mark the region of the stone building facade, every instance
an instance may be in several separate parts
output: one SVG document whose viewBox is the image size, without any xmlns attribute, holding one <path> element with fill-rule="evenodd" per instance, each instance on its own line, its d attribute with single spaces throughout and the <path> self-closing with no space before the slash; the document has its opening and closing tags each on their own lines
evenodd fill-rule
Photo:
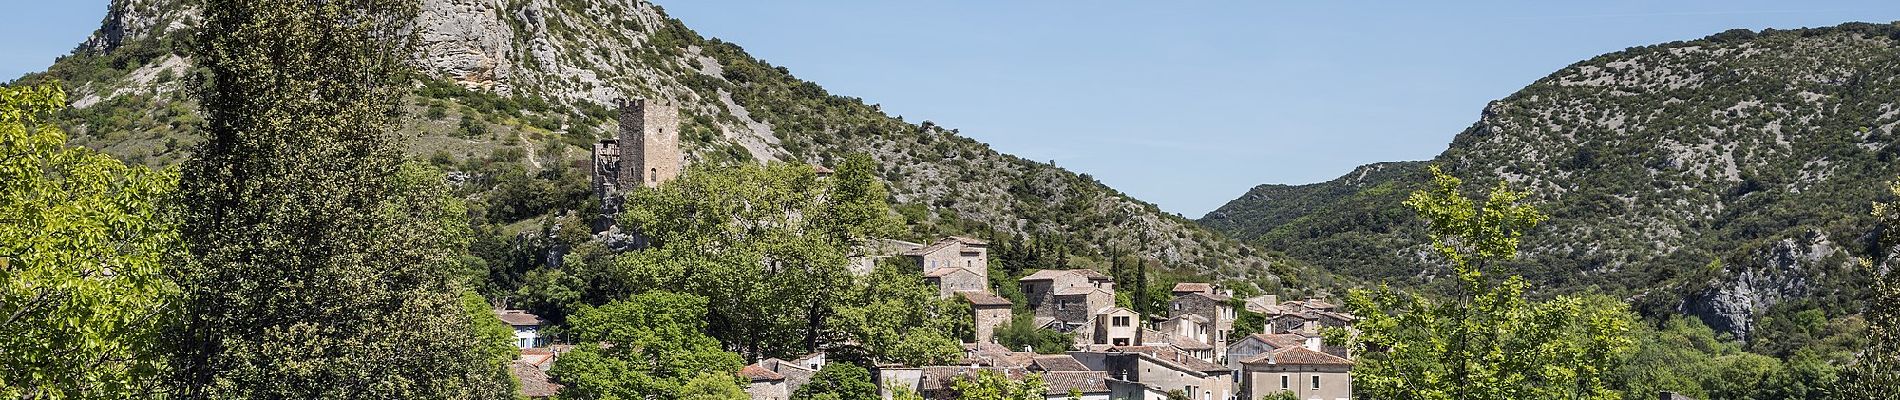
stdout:
<svg viewBox="0 0 1900 400">
<path fill-rule="evenodd" d="M 1008 324 L 1012 317 L 1012 303 L 1008 300 L 985 291 L 960 291 L 959 296 L 972 305 L 973 325 L 975 333 L 975 343 L 994 343 L 994 333 L 998 327 Z"/>
<path fill-rule="evenodd" d="M 1114 304 L 1113 279 L 1094 270 L 1076 269 L 1072 270 L 1042 270 L 1020 279 L 1019 284 L 1028 306 L 1034 310 L 1037 326 L 1048 326 L 1060 320 L 1067 328 L 1079 327 L 1097 312 Z"/>
<path fill-rule="evenodd" d="M 595 144 L 592 152 L 593 170 L 591 174 L 596 195 L 614 206 L 610 211 L 617 211 L 618 195 L 639 187 L 655 187 L 676 177 L 681 173 L 685 161 L 679 146 L 679 115 L 676 107 L 645 99 L 632 99 L 616 101 L 620 129 L 615 138 L 603 140 Z"/>
<path fill-rule="evenodd" d="M 1205 344 L 1210 345 L 1216 353 L 1215 358 L 1223 356 L 1228 345 L 1228 336 L 1233 330 L 1233 323 L 1237 316 L 1229 302 L 1231 298 L 1225 295 L 1211 293 L 1209 292 L 1186 292 L 1178 295 L 1171 300 L 1169 310 L 1171 318 L 1190 314 L 1197 315 L 1206 320 L 1211 341 Z"/>
</svg>

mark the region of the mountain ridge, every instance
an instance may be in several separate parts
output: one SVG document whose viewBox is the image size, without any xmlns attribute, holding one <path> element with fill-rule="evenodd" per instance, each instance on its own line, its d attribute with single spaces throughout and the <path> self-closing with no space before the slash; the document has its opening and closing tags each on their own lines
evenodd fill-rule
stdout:
<svg viewBox="0 0 1900 400">
<path fill-rule="evenodd" d="M 1827 28 L 1723 32 L 1700 39 L 1634 47 L 1569 65 L 1484 108 L 1480 119 L 1455 137 L 1443 153 L 1429 161 L 1473 182 L 1500 180 L 1532 194 L 1531 201 L 1554 217 L 1527 237 L 1520 268 L 1545 293 L 1597 291 L 1629 298 L 1648 314 L 1691 313 L 1717 328 L 1745 338 L 1760 319 L 1798 310 L 1818 308 L 1834 318 L 1858 312 L 1858 292 L 1868 276 L 1858 265 L 1881 250 L 1870 245 L 1879 233 L 1866 213 L 1873 201 L 1884 199 L 1881 184 L 1900 175 L 1892 160 L 1900 153 L 1900 108 L 1893 102 L 1899 90 L 1900 23 L 1849 23 Z M 1424 234 L 1399 202 L 1425 181 L 1417 172 L 1349 188 L 1342 180 L 1307 186 L 1339 191 L 1258 187 L 1199 220 L 1206 226 L 1354 278 L 1428 288 L 1444 271 L 1425 255 Z M 1289 200 L 1266 195 L 1288 191 L 1307 196 Z M 1328 205 L 1301 212 L 1300 202 Z"/>
</svg>

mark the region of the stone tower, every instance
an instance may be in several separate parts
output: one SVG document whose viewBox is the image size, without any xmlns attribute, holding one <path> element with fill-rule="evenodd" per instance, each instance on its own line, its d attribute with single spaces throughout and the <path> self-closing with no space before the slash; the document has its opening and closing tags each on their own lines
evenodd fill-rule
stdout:
<svg viewBox="0 0 1900 400">
<path fill-rule="evenodd" d="M 681 173 L 683 159 L 679 147 L 679 124 L 678 113 L 675 107 L 644 99 L 633 99 L 618 101 L 620 130 L 617 142 L 619 159 L 616 185 L 624 191 L 636 186 L 655 187 L 676 177 Z"/>
</svg>

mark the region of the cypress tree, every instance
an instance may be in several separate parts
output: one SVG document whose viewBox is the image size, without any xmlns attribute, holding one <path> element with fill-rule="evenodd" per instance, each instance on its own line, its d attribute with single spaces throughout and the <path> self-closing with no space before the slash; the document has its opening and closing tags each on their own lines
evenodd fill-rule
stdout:
<svg viewBox="0 0 1900 400">
<path fill-rule="evenodd" d="M 210 73 L 199 92 L 207 139 L 186 164 L 180 185 L 186 213 L 181 230 L 190 253 L 179 272 L 184 290 L 173 362 L 178 398 L 504 398 L 512 395 L 505 367 L 483 350 L 470 315 L 461 310 L 451 256 L 467 237 L 437 179 L 404 165 L 395 144 L 402 100 L 408 92 L 408 58 L 417 3 L 401 0 L 206 0 L 196 59 Z"/>
</svg>

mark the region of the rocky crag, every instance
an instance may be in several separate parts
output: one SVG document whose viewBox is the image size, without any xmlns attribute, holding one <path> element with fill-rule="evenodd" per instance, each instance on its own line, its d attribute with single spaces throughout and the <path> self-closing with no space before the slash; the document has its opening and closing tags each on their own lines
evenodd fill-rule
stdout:
<svg viewBox="0 0 1900 400">
<path fill-rule="evenodd" d="M 1554 218 L 1525 239 L 1520 269 L 1544 293 L 1595 291 L 1627 297 L 1650 314 L 1691 313 L 1719 329 L 1747 337 L 1763 316 L 1817 308 L 1834 317 L 1858 312 L 1857 296 L 1868 276 L 1859 264 L 1877 251 L 1869 203 L 1881 199 L 1883 183 L 1900 176 L 1900 24 L 1851 24 L 1831 28 L 1757 32 L 1738 29 L 1701 39 L 1633 48 L 1573 64 L 1485 107 L 1478 121 L 1456 137 L 1445 152 L 1430 161 L 1476 183 L 1501 180 L 1534 194 L 1533 201 Z M 1263 185 L 1199 220 L 1205 225 L 1353 277 L 1427 288 L 1445 272 L 1429 258 L 1417 221 L 1399 202 L 1426 179 L 1419 162 L 1370 165 L 1332 182 L 1300 186 Z"/>
</svg>

